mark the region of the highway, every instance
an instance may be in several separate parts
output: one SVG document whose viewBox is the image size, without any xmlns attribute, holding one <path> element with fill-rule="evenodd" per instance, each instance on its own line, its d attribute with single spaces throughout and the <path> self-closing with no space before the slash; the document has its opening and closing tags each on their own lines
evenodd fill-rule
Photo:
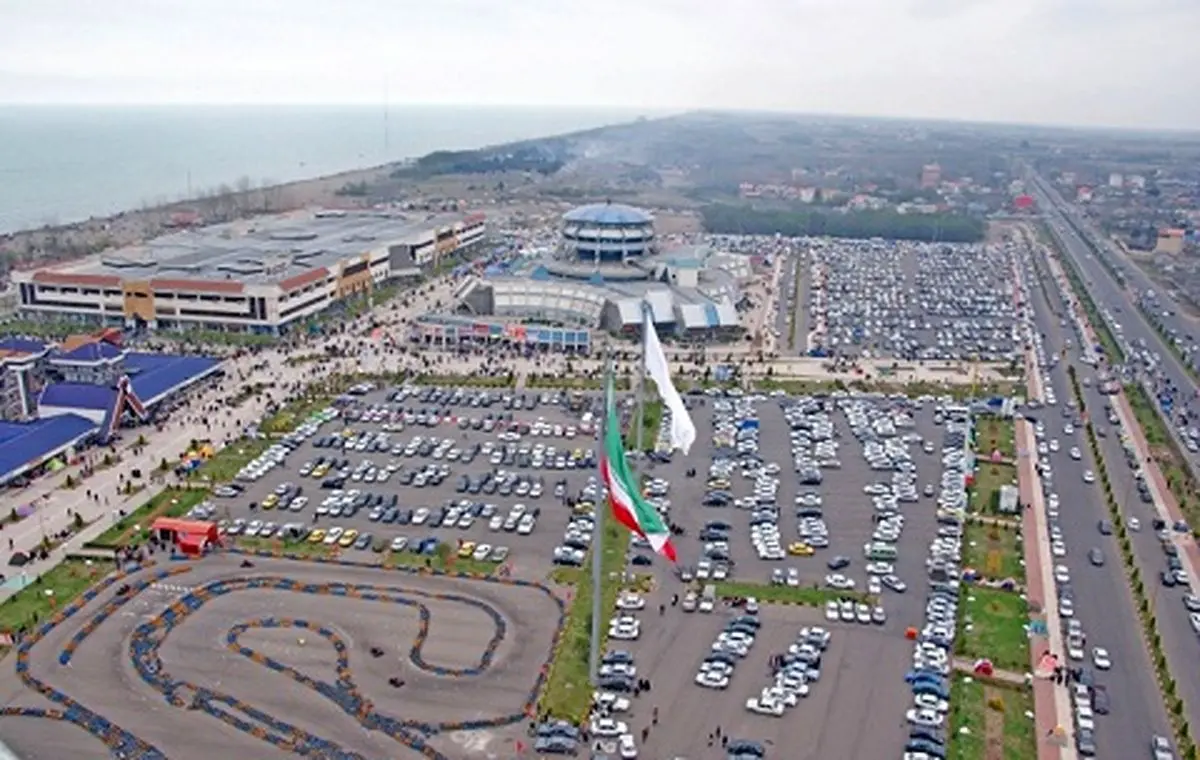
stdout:
<svg viewBox="0 0 1200 760">
<path fill-rule="evenodd" d="M 1063 412 L 1071 393 L 1065 363 L 1061 362 L 1055 367 L 1042 373 L 1046 389 L 1052 389 L 1058 405 L 1048 406 L 1034 415 L 1045 424 L 1045 440 L 1058 439 L 1059 451 L 1040 453 L 1038 457 L 1049 461 L 1053 475 L 1052 492 L 1060 497 L 1058 524 L 1062 529 L 1067 556 L 1053 558 L 1053 564 L 1067 566 L 1074 592 L 1075 615 L 1087 634 L 1088 655 L 1084 662 L 1071 661 L 1071 665 L 1091 664 L 1091 646 L 1107 648 L 1114 665 L 1109 672 L 1097 671 L 1097 682 L 1105 686 L 1111 698 L 1111 714 L 1097 718 L 1096 738 L 1099 758 L 1130 758 L 1146 756 L 1151 734 L 1169 735 L 1169 722 L 1153 674 L 1151 661 L 1141 638 L 1137 616 L 1120 559 L 1116 538 L 1099 534 L 1098 522 L 1108 517 L 1099 483 L 1083 483 L 1084 469 L 1096 469 L 1081 428 L 1066 434 Z M 1047 357 L 1063 348 L 1069 333 L 1061 327 L 1037 282 L 1037 274 L 1026 268 L 1026 276 L 1038 331 L 1044 335 L 1043 346 Z M 1102 549 L 1107 560 L 1098 568 L 1088 560 L 1088 550 L 1096 546 Z M 1110 471 L 1125 467 L 1121 457 L 1109 464 Z M 1080 450 L 1081 460 L 1074 460 L 1069 453 L 1073 446 Z M 1081 364 L 1076 369 L 1081 373 L 1092 370 Z M 1054 296 L 1054 285 L 1046 289 Z M 1149 507 L 1145 522 L 1149 528 Z"/>
<path fill-rule="evenodd" d="M 1138 308 L 1133 296 L 1121 286 L 1098 260 L 1092 250 L 1067 222 L 1064 209 L 1066 203 L 1040 178 L 1031 183 L 1034 194 L 1063 250 L 1068 253 L 1077 271 L 1083 273 L 1085 284 L 1098 309 L 1120 326 L 1121 330 L 1115 337 L 1120 341 L 1123 335 L 1127 355 L 1129 346 L 1144 346 L 1158 356 L 1158 366 L 1153 382 L 1157 392 L 1170 394 L 1175 400 L 1176 412 L 1200 413 L 1200 404 L 1195 403 L 1200 388 L 1186 370 L 1177 355 L 1171 351 L 1143 313 Z M 1154 285 L 1140 268 L 1131 264 L 1119 263 L 1129 285 L 1139 294 L 1154 289 Z M 1162 317 L 1168 327 L 1179 330 L 1182 335 L 1192 334 L 1197 328 L 1176 311 L 1175 317 Z M 1200 471 L 1200 452 L 1184 451 L 1195 471 Z M 1077 223 L 1086 224 L 1076 216 Z"/>
<path fill-rule="evenodd" d="M 1107 419 L 1105 411 L 1110 399 L 1100 392 L 1095 381 L 1082 387 L 1085 403 L 1094 426 L 1109 433 L 1098 439 L 1114 491 L 1126 517 L 1135 517 L 1142 529 L 1131 534 L 1136 562 L 1152 599 L 1165 652 L 1172 672 L 1183 674 L 1192 672 L 1192 664 L 1200 653 L 1200 642 L 1191 627 L 1188 612 L 1181 601 L 1185 591 L 1179 587 L 1169 588 L 1162 585 L 1158 577 L 1166 565 L 1164 552 L 1152 526 L 1156 511 L 1153 504 L 1144 502 L 1139 498 L 1133 469 L 1127 462 L 1121 437 Z M 1042 309 L 1043 296 L 1039 288 L 1034 299 L 1039 318 L 1039 329 L 1046 335 L 1046 351 L 1061 350 L 1068 333 Z M 1200 720 L 1200 683 L 1192 677 L 1177 678 L 1179 691 L 1188 709 L 1189 723 Z M 1094 545 L 1108 544 L 1102 548 L 1113 563 L 1120 564 L 1115 538 L 1100 536 L 1093 521 L 1091 528 Z M 1053 382 L 1060 404 L 1065 402 L 1070 391 L 1065 372 L 1065 364 L 1060 364 Z M 1049 281 L 1046 288 L 1058 302 L 1053 305 L 1062 311 L 1062 293 Z M 1094 378 L 1094 370 L 1076 361 L 1078 378 Z M 1078 445 L 1086 459 L 1090 454 L 1081 436 Z"/>
</svg>

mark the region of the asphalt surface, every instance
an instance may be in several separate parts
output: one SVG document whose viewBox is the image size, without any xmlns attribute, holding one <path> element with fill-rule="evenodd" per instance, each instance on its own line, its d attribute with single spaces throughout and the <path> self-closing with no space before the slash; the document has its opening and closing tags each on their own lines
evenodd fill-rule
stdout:
<svg viewBox="0 0 1200 760">
<path fill-rule="evenodd" d="M 906 505 L 906 521 L 895 571 L 913 586 L 905 595 L 885 591 L 882 603 L 889 616 L 885 626 L 850 626 L 825 621 L 822 610 L 764 605 L 760 614 L 765 623 L 749 656 L 739 666 L 725 691 L 710 691 L 692 683 L 697 668 L 731 611 L 720 606 L 715 614 L 686 613 L 669 605 L 671 595 L 686 589 L 657 559 L 653 569 L 659 588 L 648 597 L 641 640 L 610 644 L 636 653 L 639 670 L 652 681 L 652 692 L 639 698 L 631 727 L 639 733 L 645 722 L 646 704 L 659 706 L 660 718 L 643 749 L 647 757 L 720 757 L 717 748 L 709 749 L 706 736 L 718 726 L 729 736 L 766 742 L 796 758 L 889 757 L 899 754 L 906 734 L 902 713 L 912 705 L 903 681 L 912 649 L 903 635 L 905 626 L 920 624 L 923 616 L 923 561 L 936 527 L 932 500 Z M 733 507 L 701 507 L 707 463 L 703 446 L 712 440 L 711 399 L 691 412 L 698 431 L 697 447 L 687 460 L 640 465 L 648 475 L 671 481 L 672 518 L 687 534 L 675 540 L 681 564 L 692 565 L 701 557 L 702 543 L 696 536 L 706 521 L 719 519 L 733 525 L 730 546 L 734 566 L 730 579 L 766 583 L 775 568 L 797 567 L 803 584 L 822 583 L 831 557 L 844 554 L 852 564 L 841 572 L 854 579 L 861 591 L 867 584 L 862 548 L 872 533 L 870 497 L 861 490 L 868 484 L 891 478 L 869 471 L 840 411 L 832 413 L 841 444 L 842 470 L 826 470 L 824 484 L 803 489 L 822 493 L 831 546 L 810 557 L 791 557 L 779 563 L 759 560 L 749 541 L 748 513 Z M 787 648 L 804 625 L 823 625 L 834 633 L 821 678 L 804 701 L 781 719 L 752 715 L 743 704 L 769 683 L 768 657 Z M 759 403 L 761 456 L 782 466 L 778 503 L 781 507 L 780 532 L 785 543 L 795 539 L 797 520 L 790 506 L 801 489 L 792 470 L 789 429 L 776 400 Z M 940 479 L 940 462 L 913 446 L 921 485 Z M 929 408 L 919 414 L 917 431 L 941 442 Z M 736 497 L 752 493 L 754 483 L 735 473 L 731 490 Z M 685 477 L 689 466 L 698 469 L 696 478 Z M 664 615 L 658 618 L 658 604 L 667 604 Z"/>
<path fill-rule="evenodd" d="M 477 519 L 470 529 L 391 524 L 368 520 L 369 509 L 359 509 L 353 518 L 320 516 L 314 524 L 317 506 L 330 492 L 321 488 L 321 481 L 299 476 L 300 466 L 320 456 L 346 458 L 352 470 L 365 459 L 381 467 L 394 460 L 412 471 L 437 462 L 433 458 L 396 456 L 386 452 L 341 451 L 313 446 L 315 440 L 347 428 L 359 432 L 382 432 L 383 424 L 340 420 L 323 424 L 318 433 L 291 453 L 283 466 L 272 469 L 261 479 L 250 484 L 240 497 L 215 500 L 220 518 L 269 520 L 279 524 L 297 522 L 324 529 L 339 526 L 391 540 L 397 536 L 408 536 L 410 543 L 432 536 L 455 547 L 460 539 L 510 548 L 509 566 L 515 576 L 544 581 L 554 546 L 561 540 L 570 513 L 554 495 L 554 482 L 567 479 L 569 492 L 578 493 L 596 470 L 521 469 L 510 466 L 493 466 L 482 453 L 470 465 L 444 461 L 451 473 L 440 486 L 402 486 L 395 475 L 385 484 L 347 481 L 344 490 L 356 488 L 366 493 L 401 496 L 398 506 L 410 509 L 424 506 L 435 510 L 450 500 L 467 500 L 495 504 L 502 515 L 519 503 L 542 511 L 532 535 L 490 531 L 487 519 Z M 542 497 L 456 492 L 455 484 L 462 474 L 478 475 L 504 468 L 522 475 L 544 478 L 545 486 Z M 390 442 L 406 444 L 415 437 L 449 439 L 459 446 L 489 441 L 500 446 L 499 432 L 463 431 L 450 421 L 433 427 L 413 426 L 389 434 Z M 250 504 L 262 504 L 267 495 L 285 481 L 301 486 L 310 502 L 299 512 L 260 508 L 251 511 Z M 513 412 L 514 419 L 533 422 L 542 417 L 551 424 L 578 424 L 579 419 L 560 407 L 540 404 L 534 411 Z M 560 449 L 597 449 L 592 438 L 551 436 L 523 439 L 522 443 L 540 443 Z M 500 410 L 458 406 L 449 408 L 454 415 L 480 418 Z M 377 391 L 361 398 L 362 405 L 386 404 L 386 391 Z M 367 560 L 376 556 L 369 550 L 345 549 L 344 558 Z M 411 400 L 392 408 L 424 406 Z"/>
<path fill-rule="evenodd" d="M 1145 346 L 1159 355 L 1161 372 L 1173 387 L 1181 390 L 1186 398 L 1176 400 L 1178 404 L 1189 401 L 1200 392 L 1200 387 L 1187 372 L 1179 358 L 1170 350 L 1136 304 L 1133 296 L 1120 285 L 1097 259 L 1092 250 L 1067 222 L 1061 197 L 1047 194 L 1041 187 L 1035 186 L 1039 204 L 1044 209 L 1050 228 L 1070 257 L 1078 271 L 1084 273 L 1084 280 L 1089 293 L 1099 309 L 1106 310 L 1121 327 L 1121 333 L 1128 344 Z M 1123 267 L 1129 286 L 1141 294 L 1149 290 L 1161 291 L 1138 266 L 1130 264 Z M 1162 317 L 1163 322 L 1183 334 L 1192 333 L 1195 326 L 1176 311 L 1176 317 Z M 1184 451 L 1184 456 L 1190 460 L 1194 468 L 1200 467 L 1200 454 Z"/>
<path fill-rule="evenodd" d="M 438 676 L 415 665 L 408 655 L 418 630 L 418 608 L 377 601 L 267 589 L 237 591 L 211 599 L 166 636 L 160 650 L 164 672 L 195 685 L 223 692 L 368 758 L 419 758 L 420 754 L 378 732 L 367 731 L 331 701 L 284 675 L 225 648 L 226 633 L 236 624 L 266 616 L 306 619 L 330 626 L 348 643 L 351 676 L 377 712 L 403 720 L 460 721 L 519 713 L 549 649 L 558 608 L 545 594 L 531 589 L 455 579 L 422 577 L 366 568 L 344 568 L 281 560 L 256 560 L 254 569 L 238 567 L 240 558 L 218 555 L 190 565 L 192 570 L 137 595 L 87 637 L 68 666 L 60 665 L 58 651 L 115 593 L 109 590 L 34 646 L 30 666 L 35 675 L 175 758 L 245 757 L 268 758 L 287 756 L 280 750 L 200 712 L 170 706 L 134 672 L 128 652 L 129 635 L 136 625 L 157 615 L 188 591 L 217 580 L 244 577 L 286 577 L 305 585 L 335 581 L 393 588 L 396 596 L 420 601 L 430 611 L 429 637 L 421 655 L 431 665 L 447 668 L 473 668 L 496 631 L 494 619 L 477 607 L 452 599 L 439 600 L 428 595 L 451 594 L 482 603 L 502 616 L 507 626 L 491 667 L 478 676 Z M 238 642 L 320 681 L 334 683 L 334 649 L 323 638 L 304 630 L 251 628 Z M 77 730 L 30 718 L 3 718 L 4 740 L 23 758 L 108 757 L 100 743 Z M 468 732 L 444 731 L 431 740 L 447 757 L 506 757 L 524 730 L 521 725 Z M 23 687 L 8 672 L 1 688 L 7 704 L 38 704 L 39 697 Z M 408 682 L 400 691 L 387 684 L 393 675 Z M 365 651 L 374 645 L 384 649 L 377 660 Z"/>
<path fill-rule="evenodd" d="M 1083 431 L 1078 426 L 1070 436 L 1064 432 L 1065 418 L 1062 411 L 1072 395 L 1064 361 L 1047 374 L 1058 403 L 1034 414 L 1045 423 L 1046 440 L 1058 439 L 1060 451 L 1047 454 L 1053 472 L 1053 490 L 1060 498 L 1058 523 L 1064 535 L 1068 556 L 1051 560 L 1068 568 L 1074 593 L 1075 613 L 1087 633 L 1088 657 L 1082 664 L 1091 666 L 1091 646 L 1107 648 L 1114 665 L 1109 672 L 1097 671 L 1097 682 L 1107 687 L 1112 703 L 1111 714 L 1098 717 L 1096 734 L 1100 757 L 1131 758 L 1144 755 L 1152 734 L 1169 735 L 1167 718 L 1140 629 L 1115 537 L 1099 534 L 1098 523 L 1109 516 L 1099 482 L 1088 484 L 1083 481 L 1084 469 L 1097 470 Z M 1117 494 L 1129 487 L 1129 497 L 1123 501 L 1141 516 L 1145 528 L 1135 541 L 1140 553 L 1147 537 L 1154 540 L 1150 526 L 1152 506 L 1140 504 L 1116 435 L 1100 439 Z M 1046 355 L 1062 350 L 1070 334 L 1056 321 L 1040 287 L 1030 287 L 1038 330 L 1043 333 Z M 1098 426 L 1109 425 L 1103 417 L 1104 400 L 1092 384 L 1087 401 L 1092 420 Z M 1095 371 L 1078 361 L 1078 356 L 1068 352 L 1068 362 L 1074 362 L 1079 378 L 1092 377 Z M 1103 567 L 1092 566 L 1087 555 L 1092 547 L 1100 548 L 1106 557 Z M 1080 450 L 1081 460 L 1073 460 L 1069 453 L 1073 446 Z M 1059 296 L 1052 282 L 1046 288 L 1055 299 Z M 1183 610 L 1177 599 L 1173 606 Z"/>
</svg>

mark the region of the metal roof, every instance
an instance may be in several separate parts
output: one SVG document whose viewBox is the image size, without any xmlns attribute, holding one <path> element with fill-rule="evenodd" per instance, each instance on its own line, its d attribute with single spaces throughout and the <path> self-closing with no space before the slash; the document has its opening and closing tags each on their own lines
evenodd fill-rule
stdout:
<svg viewBox="0 0 1200 760">
<path fill-rule="evenodd" d="M 604 225 L 644 225 L 653 223 L 653 216 L 646 211 L 624 204 L 604 203 L 578 207 L 564 214 L 563 218 L 564 222 Z"/>
<path fill-rule="evenodd" d="M 181 231 L 151 240 L 142 245 L 104 253 L 78 265 L 55 270 L 64 274 L 114 276 L 127 280 L 153 279 L 234 281 L 250 284 L 274 284 L 321 267 L 335 266 L 341 261 L 385 246 L 416 242 L 421 235 L 466 219 L 467 213 L 440 214 L 429 218 L 377 212 L 348 213 L 340 214 L 283 215 Z"/>
</svg>

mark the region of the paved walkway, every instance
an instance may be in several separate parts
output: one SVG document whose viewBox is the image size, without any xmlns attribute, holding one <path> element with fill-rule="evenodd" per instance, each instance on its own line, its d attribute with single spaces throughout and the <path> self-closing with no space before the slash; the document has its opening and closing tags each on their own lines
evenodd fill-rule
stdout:
<svg viewBox="0 0 1200 760">
<path fill-rule="evenodd" d="M 1017 421 L 1017 442 L 1030 454 L 1019 459 L 1018 478 L 1021 503 L 1027 506 L 1023 514 L 1025 539 L 1023 543 L 1026 574 L 1026 594 L 1032 609 L 1041 611 L 1041 615 L 1031 614 L 1031 619 L 1039 618 L 1044 621 L 1045 633 L 1030 636 L 1030 671 L 1034 672 L 1042 653 L 1048 650 L 1055 653 L 1065 652 L 1053 580 L 1047 569 L 1052 565 L 1045 508 L 1040 479 L 1036 471 L 1036 448 L 1032 425 L 1024 419 Z M 1038 760 L 1075 760 L 1076 754 L 1069 698 L 1066 687 L 1045 679 L 1035 679 L 1033 683 L 1037 736 L 1048 737 L 1059 725 L 1067 732 L 1065 746 L 1041 740 L 1038 745 Z"/>
<path fill-rule="evenodd" d="M 209 440 L 218 449 L 240 439 L 246 427 L 261 420 L 271 402 L 282 403 L 299 396 L 310 383 L 332 374 L 356 371 L 374 372 L 416 367 L 420 355 L 384 355 L 377 350 L 333 361 L 288 366 L 286 359 L 291 355 L 325 351 L 331 345 L 349 354 L 368 326 L 366 316 L 348 324 L 347 334 L 324 337 L 291 351 L 277 347 L 224 362 L 225 379 L 188 397 L 187 406 L 176 411 L 160 431 L 149 426 L 125 432 L 126 439 L 115 450 L 120 462 L 82 479 L 82 463 L 40 478 L 24 489 L 4 491 L 0 496 L 0 515 L 23 505 L 37 505 L 35 514 L 0 530 L 0 564 L 6 566 L 14 550 L 28 551 L 38 546 L 44 536 L 52 536 L 73 526 L 75 512 L 91 525 L 45 559 L 29 563 L 20 571 L 5 571 L 10 577 L 0 588 L 0 599 L 6 598 L 62 560 L 66 553 L 78 550 L 84 542 L 95 538 L 119 518 L 119 509 L 128 513 L 154 496 L 167 482 L 152 483 L 129 498 L 122 493 L 122 483 L 137 468 L 147 477 L 157 469 L 162 459 L 175 464 L 193 440 Z M 409 306 L 403 309 L 394 302 L 381 308 L 373 315 L 397 327 L 449 297 L 454 284 L 446 278 L 409 299 Z M 257 381 L 269 383 L 268 393 L 252 399 L 233 410 L 225 402 L 247 384 Z M 95 449 L 84 453 L 94 463 L 100 461 L 108 449 Z M 129 444 L 140 435 L 146 439 L 138 454 Z M 81 482 L 77 488 L 64 488 L 68 475 Z M 250 367 L 266 362 L 266 369 L 254 370 Z"/>
<path fill-rule="evenodd" d="M 993 669 L 991 676 L 975 675 L 974 661 L 965 658 L 955 657 L 952 661 L 952 666 L 956 671 L 969 674 L 978 678 L 994 680 L 1016 686 L 1024 686 L 1026 682 L 1026 674 L 1000 669 Z"/>
</svg>

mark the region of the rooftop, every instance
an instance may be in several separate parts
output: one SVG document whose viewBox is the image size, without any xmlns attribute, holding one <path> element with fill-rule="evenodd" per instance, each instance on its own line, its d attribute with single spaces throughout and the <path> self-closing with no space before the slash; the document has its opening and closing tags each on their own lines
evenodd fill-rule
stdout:
<svg viewBox="0 0 1200 760">
<path fill-rule="evenodd" d="M 563 217 L 564 222 L 584 223 L 604 225 L 635 225 L 650 224 L 654 221 L 652 215 L 645 211 L 625 204 L 610 203 L 585 205 L 568 211 Z"/>
<path fill-rule="evenodd" d="M 166 279 L 179 280 L 229 280 L 249 284 L 274 284 L 382 246 L 414 241 L 434 230 L 464 219 L 467 214 L 453 213 L 426 216 L 385 212 L 306 212 L 185 230 L 160 237 L 141 245 L 99 254 L 78 265 L 45 270 L 65 274 L 113 277 L 122 280 Z"/>
<path fill-rule="evenodd" d="M 81 416 L 66 414 L 24 423 L 0 421 L 0 483 L 24 468 L 27 463 L 37 460 L 88 435 L 96 429 L 96 423 Z"/>
</svg>

